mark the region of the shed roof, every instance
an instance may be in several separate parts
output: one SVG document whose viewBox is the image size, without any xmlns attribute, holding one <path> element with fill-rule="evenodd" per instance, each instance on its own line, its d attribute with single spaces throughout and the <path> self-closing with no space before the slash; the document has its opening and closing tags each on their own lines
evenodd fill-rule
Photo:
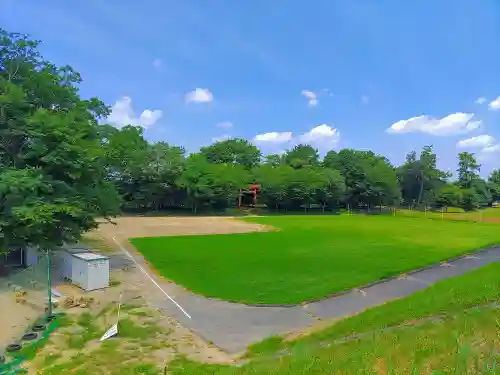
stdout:
<svg viewBox="0 0 500 375">
<path fill-rule="evenodd" d="M 89 252 L 84 252 L 86 253 L 81 253 L 73 254 L 73 256 L 86 261 L 103 260 L 105 260 L 109 259 L 108 257 L 100 254 Z"/>
</svg>

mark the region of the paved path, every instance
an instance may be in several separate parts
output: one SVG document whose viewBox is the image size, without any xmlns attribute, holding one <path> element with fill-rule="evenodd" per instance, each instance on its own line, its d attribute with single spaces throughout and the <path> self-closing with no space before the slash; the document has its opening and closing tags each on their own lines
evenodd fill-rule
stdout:
<svg viewBox="0 0 500 375">
<path fill-rule="evenodd" d="M 368 308 L 399 298 L 407 296 L 440 280 L 460 275 L 490 263 L 500 261 L 500 247 L 494 247 L 474 254 L 453 260 L 444 265 L 437 265 L 411 273 L 405 278 L 394 278 L 340 295 L 301 306 L 281 307 L 256 307 L 207 298 L 191 293 L 172 283 L 165 281 L 158 277 L 151 276 L 162 290 L 179 304 L 189 314 L 189 318 L 170 300 L 165 295 L 151 302 L 164 313 L 175 318 L 184 325 L 229 353 L 235 353 L 243 351 L 251 344 L 262 340 L 270 336 L 310 325 L 317 322 L 317 318 L 339 318 L 360 312 Z M 137 252 L 131 254 L 121 246 L 122 252 L 111 256 L 111 268 L 121 268 L 125 263 L 132 264 L 147 271 L 151 275 L 143 257 Z"/>
</svg>

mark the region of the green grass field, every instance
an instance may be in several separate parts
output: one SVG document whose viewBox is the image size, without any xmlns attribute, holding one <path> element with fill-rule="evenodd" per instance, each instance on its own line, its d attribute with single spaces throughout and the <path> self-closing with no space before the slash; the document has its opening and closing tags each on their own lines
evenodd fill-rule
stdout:
<svg viewBox="0 0 500 375">
<path fill-rule="evenodd" d="M 481 222 L 493 222 L 500 223 L 500 208 L 487 208 L 475 211 L 465 211 L 459 208 L 450 207 L 448 210 L 442 213 L 438 211 L 431 211 L 425 212 L 416 210 L 398 209 L 395 216 L 404 216 L 443 220 L 457 220 Z"/>
<path fill-rule="evenodd" d="M 500 264 L 496 263 L 456 278 L 445 280 L 405 298 L 388 303 L 334 324 L 323 330 L 290 342 L 276 337 L 251 347 L 250 362 L 241 367 L 199 364 L 181 359 L 169 366 L 170 374 L 215 374 L 219 375 L 282 374 L 371 374 L 451 374 L 455 375 L 472 374 L 500 374 L 500 309 L 489 304 L 500 301 Z M 354 334 L 362 334 L 355 339 L 343 342 L 338 340 Z M 439 316 L 439 320 L 426 318 Z"/>
<path fill-rule="evenodd" d="M 132 239 L 132 243 L 163 276 L 201 295 L 233 301 L 258 304 L 291 304 L 325 297 L 329 295 L 453 257 L 500 241 L 500 232 L 496 224 L 428 220 L 387 216 L 295 216 L 250 218 L 244 220 L 279 227 L 281 231 L 224 235 L 142 238 Z"/>
</svg>

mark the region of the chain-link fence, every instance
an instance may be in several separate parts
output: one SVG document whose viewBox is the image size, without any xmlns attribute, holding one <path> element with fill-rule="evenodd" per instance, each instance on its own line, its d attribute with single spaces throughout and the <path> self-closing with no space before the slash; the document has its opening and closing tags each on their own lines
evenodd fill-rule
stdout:
<svg viewBox="0 0 500 375">
<path fill-rule="evenodd" d="M 3 267 L 6 271 L 0 279 L 0 369 L 5 366 L 12 358 L 26 346 L 31 346 L 34 342 L 33 328 L 38 322 L 45 321 L 48 313 L 48 302 L 51 291 L 49 284 L 48 259 L 47 254 L 35 251 L 30 260 L 31 265 L 26 266 L 27 254 L 22 254 L 23 261 L 21 265 Z M 46 331 L 42 330 L 43 334 L 37 333 L 35 338 L 39 341 L 39 337 L 45 335 Z M 26 336 L 27 332 L 32 334 Z"/>
<path fill-rule="evenodd" d="M 498 214 L 493 215 L 490 211 L 487 212 L 483 210 L 467 211 L 455 208 L 449 208 L 445 207 L 441 208 L 429 208 L 425 207 L 399 206 L 394 207 L 384 206 L 378 206 L 374 207 L 356 208 L 352 209 L 349 207 L 339 210 L 339 213 L 351 215 L 390 215 L 400 217 L 409 217 L 424 218 L 440 220 L 471 221 L 477 222 L 492 221 L 497 218 L 500 219 L 500 207 L 498 210 Z"/>
</svg>

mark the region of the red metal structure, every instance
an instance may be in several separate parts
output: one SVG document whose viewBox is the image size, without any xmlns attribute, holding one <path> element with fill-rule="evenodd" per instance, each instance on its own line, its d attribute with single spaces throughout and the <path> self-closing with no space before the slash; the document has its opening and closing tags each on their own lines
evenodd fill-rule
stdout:
<svg viewBox="0 0 500 375">
<path fill-rule="evenodd" d="M 247 189 L 240 189 L 240 192 L 238 200 L 238 207 L 254 207 L 257 203 L 257 199 L 258 193 L 260 190 L 260 185 L 256 184 L 250 184 Z"/>
</svg>

